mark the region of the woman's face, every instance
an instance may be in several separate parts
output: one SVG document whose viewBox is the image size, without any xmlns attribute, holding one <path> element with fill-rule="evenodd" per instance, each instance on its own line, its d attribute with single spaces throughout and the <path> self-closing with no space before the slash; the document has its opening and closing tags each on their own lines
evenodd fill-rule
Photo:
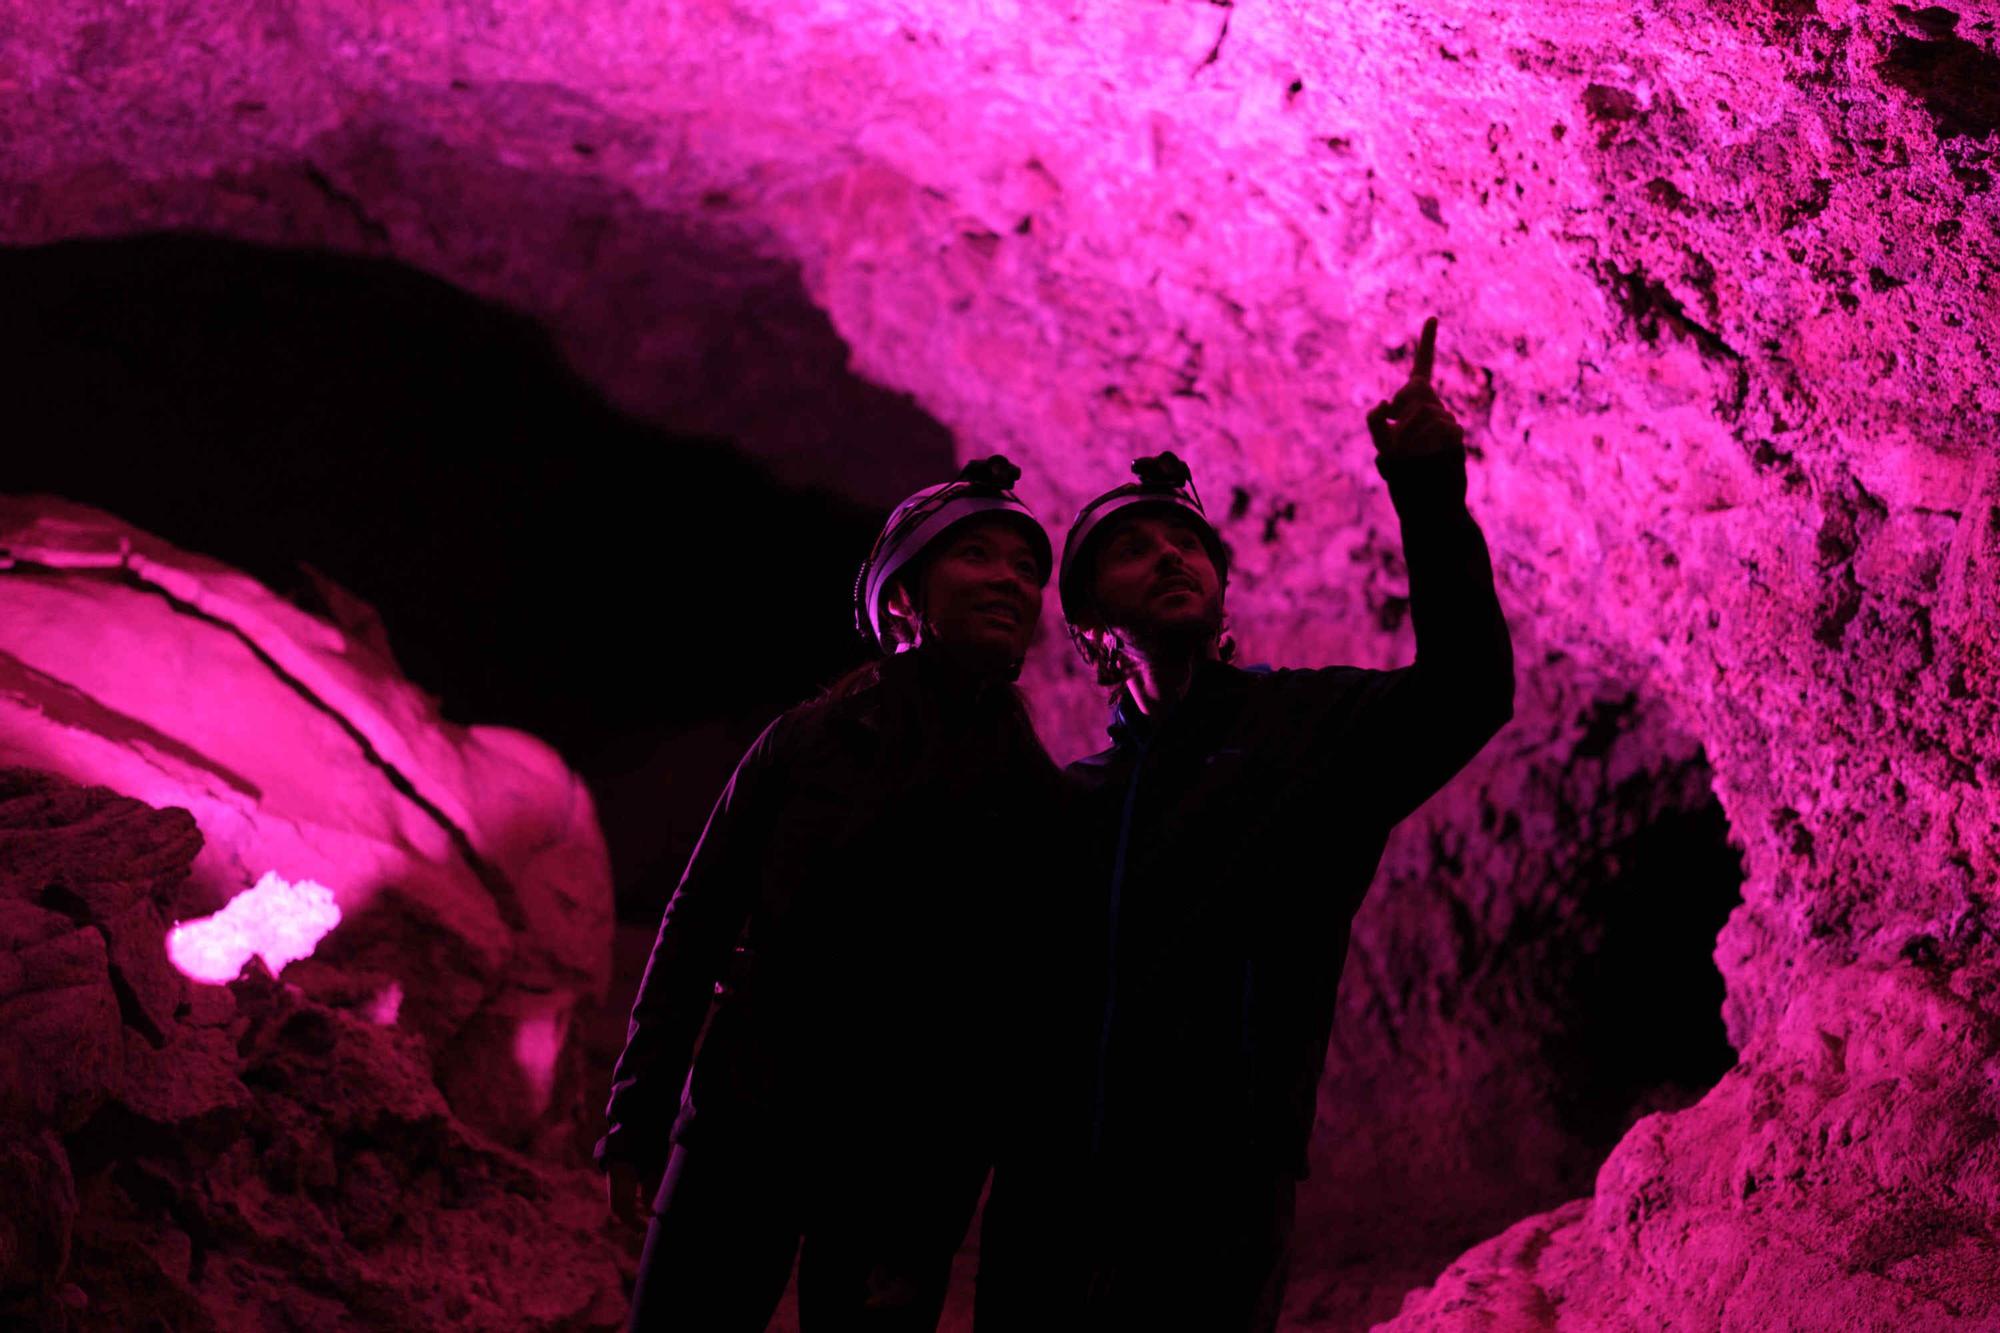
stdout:
<svg viewBox="0 0 2000 1333">
<path fill-rule="evenodd" d="M 918 646 L 933 638 L 938 646 L 1003 663 L 1023 660 L 1039 619 L 1042 602 L 1041 573 L 1035 549 L 1011 521 L 995 518 L 968 522 L 948 535 L 923 570 L 921 614 L 902 587 L 892 593 L 888 610 L 917 630 Z"/>
</svg>

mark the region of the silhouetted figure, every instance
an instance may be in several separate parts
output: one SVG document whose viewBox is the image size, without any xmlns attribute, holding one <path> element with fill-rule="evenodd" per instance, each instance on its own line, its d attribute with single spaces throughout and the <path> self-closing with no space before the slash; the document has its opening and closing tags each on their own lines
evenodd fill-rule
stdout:
<svg viewBox="0 0 2000 1333">
<path fill-rule="evenodd" d="M 1055 824 L 1060 776 L 1038 742 L 1015 687 L 1052 566 L 1049 538 L 1009 489 L 1019 472 L 996 456 L 908 499 L 890 518 L 856 584 L 857 625 L 888 656 L 777 719 L 749 749 L 723 793 L 665 914 L 635 1003 L 599 1149 L 614 1210 L 634 1220 L 647 1200 L 653 1217 L 632 1306 L 633 1329 L 718 1333 L 765 1328 L 797 1257 L 804 1327 L 932 1330 L 939 1315 L 952 1259 L 976 1205 L 1022 1057 L 1021 996 L 1036 980 L 1022 970 L 1022 888 L 1048 869 L 1040 841 Z M 710 1024 L 688 1071 L 705 1014 Z"/>
<path fill-rule="evenodd" d="M 1091 1046 L 1087 1123 L 1074 1127 L 1099 1206 L 1080 1244 L 1090 1273 L 1081 1325 L 1093 1329 L 1265 1330 L 1274 1327 L 1284 1286 L 1296 1181 L 1301 1179 L 1349 931 L 1392 827 L 1460 770 L 1512 714 L 1512 655 L 1484 540 L 1467 510 L 1464 434 L 1430 387 L 1436 320 L 1421 334 L 1409 383 L 1368 415 L 1379 467 L 1401 520 L 1417 640 L 1416 664 L 1400 669 L 1241 670 L 1231 666 L 1222 613 L 1229 555 L 1203 513 L 1186 468 L 1170 453 L 1136 462 L 1137 481 L 1101 495 L 1080 513 L 1065 542 L 1060 592 L 1074 638 L 1115 695 L 1109 747 L 1068 770 L 1082 789 L 1083 861 L 1101 875 L 1101 969 Z M 987 1229 L 1011 1246 L 1023 1222 L 989 1211 Z"/>
</svg>

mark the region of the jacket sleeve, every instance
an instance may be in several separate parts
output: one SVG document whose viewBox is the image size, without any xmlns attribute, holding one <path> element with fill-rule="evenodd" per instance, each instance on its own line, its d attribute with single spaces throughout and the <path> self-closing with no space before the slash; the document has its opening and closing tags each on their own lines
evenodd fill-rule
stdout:
<svg viewBox="0 0 2000 1333">
<path fill-rule="evenodd" d="M 614 1069 L 605 1133 L 593 1155 L 601 1168 L 618 1159 L 656 1170 L 667 1158 L 671 1130 L 699 1032 L 744 923 L 755 900 L 759 853 L 772 802 L 775 738 L 784 718 L 767 727 L 745 754 L 722 791 L 676 889 L 666 907 L 629 1017 L 627 1041 Z"/>
<path fill-rule="evenodd" d="M 1405 818 L 1460 770 L 1512 716 L 1515 682 L 1510 635 L 1497 598 L 1490 556 L 1483 535 L 1467 509 L 1465 456 L 1462 450 L 1447 455 L 1377 459 L 1401 523 L 1416 649 L 1414 665 L 1384 674 L 1359 718 L 1354 754 L 1362 779 L 1358 788 L 1387 826 Z"/>
</svg>

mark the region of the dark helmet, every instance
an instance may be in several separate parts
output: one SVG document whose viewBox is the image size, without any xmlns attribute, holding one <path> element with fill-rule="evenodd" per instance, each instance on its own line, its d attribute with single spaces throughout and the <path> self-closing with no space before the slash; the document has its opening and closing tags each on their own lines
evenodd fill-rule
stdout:
<svg viewBox="0 0 2000 1333">
<path fill-rule="evenodd" d="M 1092 565 L 1090 550 L 1094 539 L 1114 525 L 1108 521 L 1120 514 L 1128 515 L 1142 508 L 1170 508 L 1190 519 L 1205 546 L 1222 585 L 1227 585 L 1229 562 L 1227 549 L 1206 516 L 1187 465 L 1170 451 L 1133 460 L 1132 470 L 1138 479 L 1097 496 L 1080 511 L 1067 532 L 1062 555 L 1059 594 L 1064 617 L 1074 627 L 1091 606 L 1090 578 Z"/>
<path fill-rule="evenodd" d="M 1042 526 L 1011 488 L 1022 474 L 1005 456 L 997 455 L 967 464 L 953 481 L 921 489 L 901 503 L 892 513 L 858 572 L 854 589 L 855 628 L 872 647 L 887 651 L 882 622 L 884 597 L 894 576 L 950 530 L 971 519 L 1000 516 L 1016 524 L 1033 548 L 1039 567 L 1038 585 L 1046 585 L 1052 566 L 1051 542 Z"/>
</svg>

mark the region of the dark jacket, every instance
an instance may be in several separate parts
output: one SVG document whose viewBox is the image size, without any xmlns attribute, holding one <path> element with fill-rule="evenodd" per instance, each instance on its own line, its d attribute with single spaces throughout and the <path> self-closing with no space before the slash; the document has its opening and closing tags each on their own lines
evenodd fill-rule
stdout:
<svg viewBox="0 0 2000 1333">
<path fill-rule="evenodd" d="M 771 723 L 738 764 L 664 913 L 630 1019 L 596 1156 L 658 1168 L 671 1145 L 726 1133 L 815 1147 L 868 1143 L 921 1153 L 924 1143 L 964 1146 L 987 1132 L 1021 1060 L 1011 1013 L 1029 979 L 1020 971 L 1023 882 L 1044 870 L 1038 839 L 1051 825 L 1060 781 L 1011 686 L 975 687 L 917 652 L 886 660 L 858 689 L 795 708 Z"/>
<path fill-rule="evenodd" d="M 1108 871 L 1097 1057 L 1091 1140 L 1109 1165 L 1196 1156 L 1305 1175 L 1306 1152 L 1350 929 L 1392 828 L 1456 773 L 1512 715 L 1512 654 L 1484 540 L 1466 509 L 1463 457 L 1380 462 L 1402 524 L 1417 642 L 1416 664 L 1400 669 L 1239 670 L 1217 662 L 1203 663 L 1184 701 L 1157 726 L 1121 693 L 1110 729 L 1113 746 L 1069 769 L 1082 791 L 1087 860 Z"/>
</svg>

